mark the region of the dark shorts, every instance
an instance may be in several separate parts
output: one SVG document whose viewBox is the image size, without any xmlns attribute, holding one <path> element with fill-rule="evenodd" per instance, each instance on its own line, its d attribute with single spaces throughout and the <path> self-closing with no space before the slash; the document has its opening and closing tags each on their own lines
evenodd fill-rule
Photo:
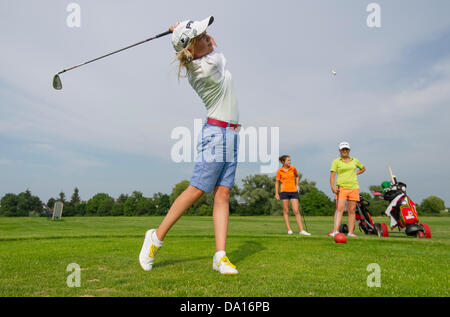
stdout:
<svg viewBox="0 0 450 317">
<path fill-rule="evenodd" d="M 297 199 L 298 201 L 298 193 L 296 192 L 281 192 L 280 194 L 280 198 L 281 200 L 292 199 Z"/>
</svg>

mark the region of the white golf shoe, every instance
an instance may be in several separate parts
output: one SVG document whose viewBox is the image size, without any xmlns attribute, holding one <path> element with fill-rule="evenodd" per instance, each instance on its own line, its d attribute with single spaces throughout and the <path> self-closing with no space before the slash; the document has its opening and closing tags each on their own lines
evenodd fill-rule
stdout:
<svg viewBox="0 0 450 317">
<path fill-rule="evenodd" d="M 291 231 L 290 229 L 288 232 L 288 235 L 292 235 L 293 233 L 292 229 Z"/>
<path fill-rule="evenodd" d="M 299 234 L 301 235 L 310 236 L 311 234 L 303 230 L 304 231 L 300 231 Z"/>
<path fill-rule="evenodd" d="M 141 266 L 143 270 L 148 271 L 152 270 L 152 264 L 153 266 L 154 259 L 157 253 L 160 248 L 154 243 L 151 237 L 153 233 L 157 229 L 151 229 L 146 232 L 144 242 L 139 255 L 139 261 Z"/>
<path fill-rule="evenodd" d="M 213 269 L 219 272 L 220 274 L 225 275 L 236 275 L 239 273 L 236 268 L 236 266 L 231 263 L 228 258 L 224 254 L 219 260 L 217 257 L 213 257 Z"/>
</svg>

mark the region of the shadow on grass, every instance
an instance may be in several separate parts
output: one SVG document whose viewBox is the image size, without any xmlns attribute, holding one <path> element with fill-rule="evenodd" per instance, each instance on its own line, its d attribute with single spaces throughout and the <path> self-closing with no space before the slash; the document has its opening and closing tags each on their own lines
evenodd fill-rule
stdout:
<svg viewBox="0 0 450 317">
<path fill-rule="evenodd" d="M 242 261 L 246 258 L 250 256 L 266 249 L 260 243 L 252 241 L 247 241 L 235 250 L 228 254 L 227 254 L 232 262 L 233 263 L 238 263 Z M 212 256 L 204 256 L 202 257 L 197 257 L 181 259 L 173 259 L 167 260 L 160 262 L 155 262 L 155 267 L 161 268 L 164 267 L 174 265 L 181 263 L 185 263 L 198 261 L 207 259 L 212 261 Z"/>
<path fill-rule="evenodd" d="M 185 263 L 208 259 L 213 257 L 208 257 L 202 256 L 204 257 L 195 257 L 186 259 L 176 259 L 166 260 L 161 262 L 157 262 L 153 265 L 158 268 L 172 265 L 175 265 L 179 263 Z"/>
<path fill-rule="evenodd" d="M 228 254 L 230 259 L 232 263 L 238 263 L 242 261 L 246 258 L 252 255 L 262 251 L 266 249 L 259 242 L 251 241 L 247 241 L 237 249 Z"/>
</svg>

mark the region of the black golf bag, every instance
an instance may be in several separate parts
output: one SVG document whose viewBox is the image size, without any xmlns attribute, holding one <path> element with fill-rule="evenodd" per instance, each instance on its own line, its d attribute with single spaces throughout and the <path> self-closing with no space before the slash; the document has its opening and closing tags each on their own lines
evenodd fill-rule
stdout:
<svg viewBox="0 0 450 317">
<path fill-rule="evenodd" d="M 371 213 L 368 207 L 371 204 L 360 194 L 360 201 L 356 203 L 355 218 L 359 226 L 359 229 L 366 234 L 374 234 L 380 237 L 388 237 L 388 228 L 386 224 L 382 223 L 374 223 L 372 217 Z M 339 228 L 339 232 L 348 233 L 348 224 L 341 224 Z"/>
</svg>

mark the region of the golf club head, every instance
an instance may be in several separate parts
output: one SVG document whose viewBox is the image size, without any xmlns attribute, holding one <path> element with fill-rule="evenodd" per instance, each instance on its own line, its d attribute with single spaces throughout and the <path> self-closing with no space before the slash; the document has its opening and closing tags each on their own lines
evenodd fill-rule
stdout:
<svg viewBox="0 0 450 317">
<path fill-rule="evenodd" d="M 58 74 L 56 74 L 53 79 L 53 88 L 57 90 L 61 90 L 62 88 L 62 84 L 60 78 Z"/>
</svg>

